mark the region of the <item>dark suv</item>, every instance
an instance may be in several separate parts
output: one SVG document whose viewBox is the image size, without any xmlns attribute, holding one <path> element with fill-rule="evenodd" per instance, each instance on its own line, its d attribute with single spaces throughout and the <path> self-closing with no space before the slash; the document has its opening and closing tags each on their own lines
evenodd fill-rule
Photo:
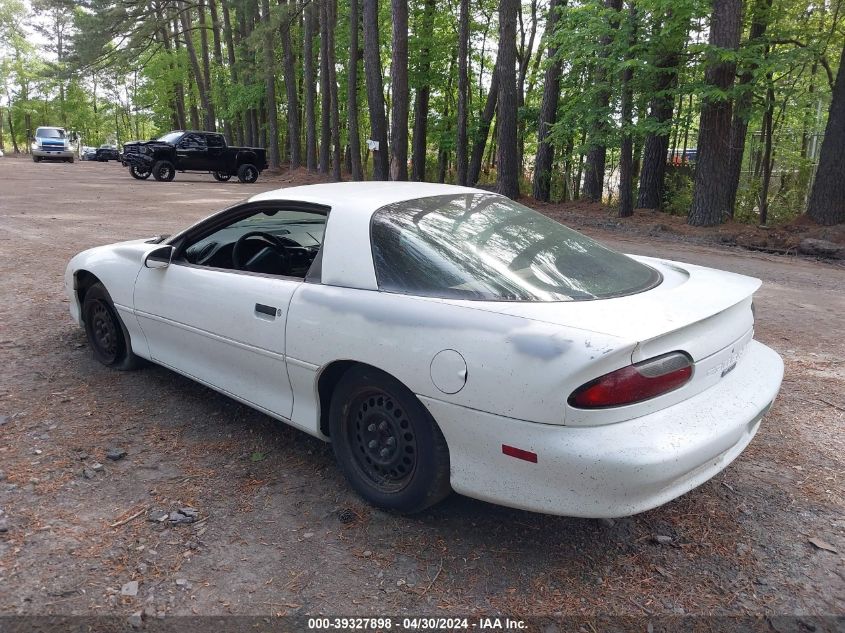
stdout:
<svg viewBox="0 0 845 633">
<path fill-rule="evenodd" d="M 241 183 L 254 183 L 261 172 L 267 168 L 266 153 L 263 148 L 230 147 L 222 134 L 202 131 L 172 131 L 156 140 L 125 143 L 121 157 L 122 163 L 128 167 L 132 176 L 137 179 L 147 179 L 151 174 L 157 181 L 172 181 L 176 172 L 210 172 L 216 180 L 224 182 L 236 175 Z"/>
</svg>

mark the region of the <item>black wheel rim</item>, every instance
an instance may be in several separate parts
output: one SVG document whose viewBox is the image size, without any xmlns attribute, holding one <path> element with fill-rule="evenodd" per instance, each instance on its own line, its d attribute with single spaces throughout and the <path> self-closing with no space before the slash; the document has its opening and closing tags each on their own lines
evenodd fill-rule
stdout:
<svg viewBox="0 0 845 633">
<path fill-rule="evenodd" d="M 160 168 L 160 176 L 162 180 L 169 180 L 171 176 L 171 171 L 170 167 L 165 166 L 165 167 Z"/>
<path fill-rule="evenodd" d="M 90 311 L 91 337 L 96 350 L 105 362 L 110 363 L 116 360 L 120 350 L 121 338 L 119 327 L 111 310 L 103 301 L 97 300 L 93 305 Z"/>
<path fill-rule="evenodd" d="M 256 170 L 252 168 L 247 168 L 246 171 L 245 175 L 245 179 L 249 182 L 253 182 L 256 178 L 257 177 Z"/>
<path fill-rule="evenodd" d="M 347 426 L 348 440 L 355 466 L 367 481 L 383 492 L 397 492 L 406 487 L 414 475 L 417 461 L 417 441 L 413 426 L 404 408 L 387 393 L 378 389 L 370 389 L 354 398 L 347 411 Z"/>
</svg>

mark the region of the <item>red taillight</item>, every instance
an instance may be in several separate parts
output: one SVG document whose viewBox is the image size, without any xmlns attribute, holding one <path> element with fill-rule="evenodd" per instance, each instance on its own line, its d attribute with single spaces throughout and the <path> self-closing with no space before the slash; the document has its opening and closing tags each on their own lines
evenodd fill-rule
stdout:
<svg viewBox="0 0 845 633">
<path fill-rule="evenodd" d="M 581 386 L 570 395 L 568 402 L 571 406 L 588 409 L 618 406 L 636 403 L 664 394 L 685 384 L 692 377 L 692 364 L 690 358 L 682 352 L 673 352 L 608 373 Z"/>
</svg>

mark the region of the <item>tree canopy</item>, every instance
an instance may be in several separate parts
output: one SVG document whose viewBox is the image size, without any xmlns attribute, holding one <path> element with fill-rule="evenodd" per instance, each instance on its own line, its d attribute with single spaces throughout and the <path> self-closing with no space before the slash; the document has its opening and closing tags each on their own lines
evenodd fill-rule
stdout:
<svg viewBox="0 0 845 633">
<path fill-rule="evenodd" d="M 497 2 L 490 0 L 382 0 L 0 0 L 0 147 L 25 152 L 37 125 L 61 125 L 78 132 L 86 145 L 153 137 L 172 129 L 219 129 L 234 143 L 267 147 L 272 167 L 321 170 L 330 178 L 420 179 L 494 186 L 509 196 L 532 195 L 541 200 L 565 201 L 584 198 L 618 206 L 626 216 L 634 205 L 687 215 L 692 224 L 714 224 L 729 218 L 763 224 L 784 222 L 804 213 L 826 225 L 845 221 L 845 192 L 841 177 L 813 188 L 815 173 L 840 175 L 845 134 L 838 118 L 845 109 L 841 67 L 845 44 L 841 0 L 529 0 Z"/>
</svg>

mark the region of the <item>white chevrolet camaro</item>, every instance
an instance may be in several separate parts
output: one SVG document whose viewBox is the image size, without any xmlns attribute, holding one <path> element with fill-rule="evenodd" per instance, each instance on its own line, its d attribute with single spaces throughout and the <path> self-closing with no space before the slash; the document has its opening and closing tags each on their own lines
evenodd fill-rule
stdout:
<svg viewBox="0 0 845 633">
<path fill-rule="evenodd" d="M 451 492 L 537 512 L 586 517 L 618 517 L 652 509 L 698 486 L 726 467 L 751 441 L 780 387 L 784 367 L 778 354 L 753 339 L 753 295 L 761 281 L 736 274 L 654 258 L 622 255 L 505 197 L 479 190 L 435 184 L 366 182 L 306 186 L 267 192 L 210 217 L 172 237 L 132 241 L 89 249 L 70 260 L 65 277 L 72 315 L 85 330 L 95 357 L 106 366 L 129 370 L 145 359 L 174 370 L 332 444 L 339 466 L 357 492 L 373 505 L 404 512 L 420 511 Z"/>
</svg>

